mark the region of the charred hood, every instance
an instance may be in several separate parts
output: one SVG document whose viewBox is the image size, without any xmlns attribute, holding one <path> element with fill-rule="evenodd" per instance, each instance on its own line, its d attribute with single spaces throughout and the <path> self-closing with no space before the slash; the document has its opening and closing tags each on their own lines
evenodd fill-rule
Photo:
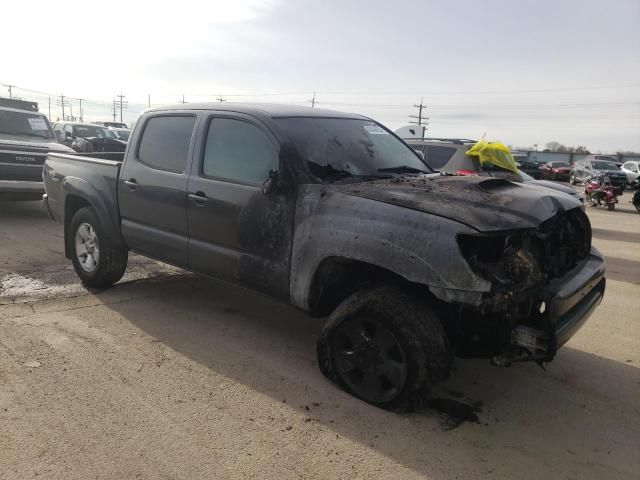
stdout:
<svg viewBox="0 0 640 480">
<path fill-rule="evenodd" d="M 559 212 L 579 208 L 579 202 L 566 194 L 549 190 L 544 192 L 539 189 L 497 178 L 462 176 L 443 176 L 439 177 L 403 177 L 351 184 L 333 184 L 334 188 L 344 193 L 425 212 L 458 221 L 480 231 L 494 231 L 536 227 Z"/>
</svg>

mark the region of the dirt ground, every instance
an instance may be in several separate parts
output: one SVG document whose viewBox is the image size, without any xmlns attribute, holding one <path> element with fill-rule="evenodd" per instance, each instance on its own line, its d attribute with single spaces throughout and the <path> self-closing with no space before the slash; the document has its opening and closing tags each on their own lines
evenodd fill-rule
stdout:
<svg viewBox="0 0 640 480">
<path fill-rule="evenodd" d="M 62 229 L 47 218 L 37 203 L 0 203 L 0 477 L 4 479 L 58 478 L 62 479 L 349 478 L 439 479 L 476 478 L 535 479 L 637 478 L 640 463 L 640 216 L 631 207 L 625 194 L 616 212 L 589 210 L 596 245 L 608 258 L 608 289 L 603 304 L 545 372 L 537 365 L 523 364 L 506 369 L 493 368 L 485 361 L 458 361 L 455 376 L 438 388 L 432 409 L 409 415 L 388 413 L 354 399 L 327 382 L 315 365 L 315 344 L 322 322 L 280 303 L 242 289 L 136 257 L 125 280 L 112 289 L 99 293 L 86 291 L 79 284 L 63 254 Z"/>
</svg>

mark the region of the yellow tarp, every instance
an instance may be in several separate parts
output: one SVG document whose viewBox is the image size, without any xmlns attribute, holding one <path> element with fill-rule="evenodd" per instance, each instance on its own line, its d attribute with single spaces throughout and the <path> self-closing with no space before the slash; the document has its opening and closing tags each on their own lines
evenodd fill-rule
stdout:
<svg viewBox="0 0 640 480">
<path fill-rule="evenodd" d="M 487 164 L 513 172 L 518 174 L 517 166 L 513 156 L 506 146 L 498 142 L 488 142 L 484 140 L 480 140 L 467 151 L 466 155 L 478 157 L 481 165 Z"/>
</svg>

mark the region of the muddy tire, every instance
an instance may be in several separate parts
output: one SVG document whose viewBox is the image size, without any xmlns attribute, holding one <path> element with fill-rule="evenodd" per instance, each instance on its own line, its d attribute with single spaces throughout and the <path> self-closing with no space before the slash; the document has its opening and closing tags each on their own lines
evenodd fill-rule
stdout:
<svg viewBox="0 0 640 480">
<path fill-rule="evenodd" d="M 108 288 L 121 279 L 126 269 L 128 258 L 128 250 L 115 246 L 115 243 L 104 230 L 94 210 L 88 206 L 77 211 L 71 221 L 66 237 L 67 245 L 75 271 L 84 285 L 94 288 Z"/>
<path fill-rule="evenodd" d="M 341 303 L 331 315 L 322 331 L 317 344 L 318 364 L 324 375 L 349 393 L 375 406 L 394 411 L 410 411 L 424 407 L 429 397 L 432 386 L 448 377 L 451 368 L 453 357 L 446 335 L 439 320 L 426 304 L 415 297 L 391 286 L 378 286 L 356 292 Z"/>
</svg>

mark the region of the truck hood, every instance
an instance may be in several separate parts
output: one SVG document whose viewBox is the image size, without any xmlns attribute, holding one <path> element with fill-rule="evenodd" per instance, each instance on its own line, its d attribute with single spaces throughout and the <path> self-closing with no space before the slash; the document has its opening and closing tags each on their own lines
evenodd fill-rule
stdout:
<svg viewBox="0 0 640 480">
<path fill-rule="evenodd" d="M 68 153 L 73 152 L 73 149 L 49 139 L 36 137 L 19 136 L 7 134 L 3 134 L 0 138 L 0 147 L 3 148 L 35 149 L 63 153 Z"/>
<path fill-rule="evenodd" d="M 542 187 L 554 190 L 568 194 L 574 196 L 574 197 L 579 196 L 574 188 L 560 183 L 544 180 L 534 180 L 532 181 L 524 182 L 525 184 L 536 187 L 534 186 Z"/>
<path fill-rule="evenodd" d="M 581 207 L 579 201 L 563 193 L 512 182 L 503 179 L 469 176 L 450 176 L 430 177 L 401 177 L 361 183 L 345 184 L 334 184 L 330 187 L 343 193 L 421 211 L 454 220 L 483 232 L 536 227 L 559 212 Z"/>
</svg>

